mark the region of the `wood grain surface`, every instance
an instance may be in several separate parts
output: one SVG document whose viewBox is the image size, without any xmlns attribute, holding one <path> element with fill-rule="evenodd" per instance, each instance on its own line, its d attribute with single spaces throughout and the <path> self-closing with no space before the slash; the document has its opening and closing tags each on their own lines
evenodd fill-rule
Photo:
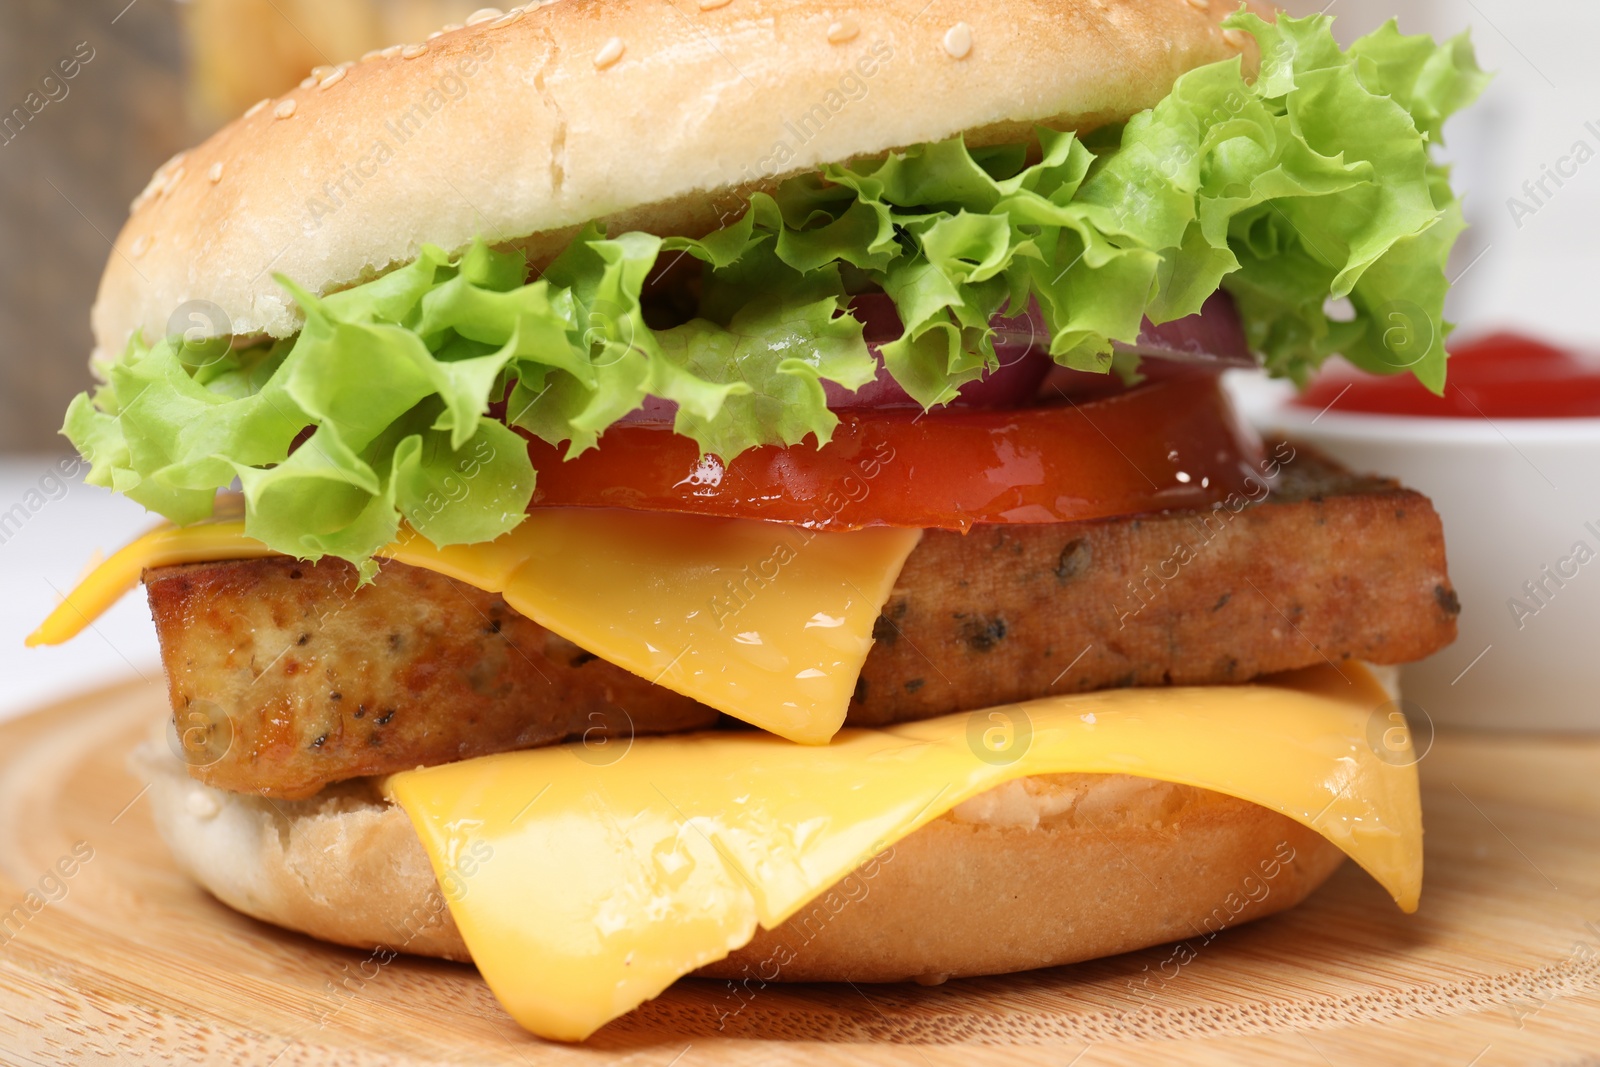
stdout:
<svg viewBox="0 0 1600 1067">
<path fill-rule="evenodd" d="M 771 986 L 735 999 L 723 983 L 686 980 L 577 1048 L 543 1043 L 517 1029 L 470 967 L 402 957 L 386 964 L 256 923 L 218 904 L 177 874 L 151 824 L 139 782 L 123 768 L 126 751 L 165 711 L 162 692 L 139 683 L 86 694 L 0 728 L 0 1063 L 475 1064 L 633 1063 L 638 1064 L 852 1063 L 1193 1064 L 1286 1063 L 1317 1065 L 1593 1063 L 1600 1052 L 1600 739 L 1514 739 L 1441 734 L 1422 763 L 1427 825 L 1427 881 L 1420 913 L 1406 917 L 1350 863 L 1304 906 L 1178 954 L 1171 945 L 1069 968 L 940 986 Z"/>
</svg>

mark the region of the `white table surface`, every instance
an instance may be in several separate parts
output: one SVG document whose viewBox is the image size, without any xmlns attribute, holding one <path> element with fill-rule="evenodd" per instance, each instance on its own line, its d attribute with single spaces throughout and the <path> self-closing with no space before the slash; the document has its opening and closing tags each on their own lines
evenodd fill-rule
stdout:
<svg viewBox="0 0 1600 1067">
<path fill-rule="evenodd" d="M 0 515 L 21 504 L 44 502 L 19 526 L 9 523 L 0 529 L 0 589 L 5 590 L 0 617 L 0 720 L 8 719 L 67 694 L 140 674 L 154 680 L 160 677 L 158 646 L 142 590 L 129 595 L 85 632 L 61 647 L 25 648 L 23 639 L 54 607 L 59 597 L 72 587 L 96 553 L 108 555 L 158 521 L 141 507 L 106 490 L 69 480 L 50 497 L 48 490 L 60 483 L 42 481 L 62 456 L 12 456 L 0 461 Z"/>
</svg>

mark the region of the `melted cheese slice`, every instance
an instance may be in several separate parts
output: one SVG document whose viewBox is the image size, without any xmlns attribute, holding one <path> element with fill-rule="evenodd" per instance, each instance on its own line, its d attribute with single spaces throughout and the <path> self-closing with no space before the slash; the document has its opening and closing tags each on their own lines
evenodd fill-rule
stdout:
<svg viewBox="0 0 1600 1067">
<path fill-rule="evenodd" d="M 1368 738 L 1372 714 L 1388 698 L 1367 673 L 1350 664 L 1344 675 L 1321 667 L 1268 684 L 1096 692 L 875 730 L 844 729 L 826 748 L 803 748 L 757 732 L 719 732 L 637 739 L 623 757 L 601 766 L 579 745 L 502 754 L 390 776 L 384 790 L 410 814 L 472 956 L 500 1002 L 526 1028 L 546 1038 L 577 1040 L 664 990 L 671 982 L 749 942 L 757 925 L 772 929 L 879 851 L 978 793 L 1020 776 L 1067 772 L 1124 773 L 1207 788 L 1278 811 L 1325 836 L 1375 877 L 1408 912 L 1418 904 L 1422 867 L 1420 811 L 1416 770 L 1389 750 L 1382 759 Z M 985 733 L 1010 729 L 1010 752 L 998 760 Z"/>
<path fill-rule="evenodd" d="M 503 597 L 512 608 L 589 652 L 647 679 L 792 741 L 823 744 L 839 730 L 872 640 L 872 627 L 921 531 L 891 528 L 826 534 L 764 522 L 610 510 L 542 509 L 496 541 L 441 549 L 410 531 L 378 555 L 442 573 Z M 222 521 L 153 531 L 118 552 L 88 575 L 28 640 L 29 645 L 60 643 L 75 635 L 138 583 L 143 569 L 181 563 L 241 559 L 277 554 L 245 534 L 242 521 Z"/>
</svg>

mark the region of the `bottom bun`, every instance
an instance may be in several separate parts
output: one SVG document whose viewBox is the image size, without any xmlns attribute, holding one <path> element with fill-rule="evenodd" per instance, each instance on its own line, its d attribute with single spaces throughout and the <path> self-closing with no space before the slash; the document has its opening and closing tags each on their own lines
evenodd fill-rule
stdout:
<svg viewBox="0 0 1600 1067">
<path fill-rule="evenodd" d="M 1015 780 L 970 800 L 908 836 L 815 899 L 784 923 L 698 974 L 732 979 L 875 982 L 1005 973 L 1085 960 L 1209 934 L 1297 905 L 1339 867 L 1344 855 L 1321 836 L 1277 812 L 1208 790 L 1122 775 L 1066 774 Z M 339 944 L 471 960 L 408 818 L 365 781 L 332 787 L 308 800 L 287 802 L 219 791 L 195 781 L 163 745 L 140 747 L 134 763 L 150 780 L 155 822 L 181 867 L 220 900 L 247 915 Z"/>
</svg>

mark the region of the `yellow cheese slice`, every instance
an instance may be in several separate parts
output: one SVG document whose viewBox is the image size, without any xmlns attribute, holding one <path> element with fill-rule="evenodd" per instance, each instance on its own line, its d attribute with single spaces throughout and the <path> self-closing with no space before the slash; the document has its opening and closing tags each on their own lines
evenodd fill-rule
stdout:
<svg viewBox="0 0 1600 1067">
<path fill-rule="evenodd" d="M 1341 674 L 1322 667 L 1268 684 L 1096 692 L 875 730 L 846 729 L 825 748 L 803 748 L 754 731 L 639 738 L 623 758 L 602 766 L 571 746 L 507 753 L 390 776 L 384 790 L 411 816 L 462 934 L 490 988 L 520 1024 L 543 1037 L 575 1041 L 665 989 L 671 982 L 749 942 L 757 925 L 772 929 L 879 851 L 978 793 L 1020 776 L 1065 772 L 1124 773 L 1203 787 L 1278 811 L 1325 836 L 1375 877 L 1407 912 L 1416 909 L 1421 883 L 1421 824 L 1416 772 L 1404 753 L 1387 747 L 1381 756 L 1369 740 L 1368 723 L 1387 697 L 1365 671 L 1348 664 Z M 996 758 L 986 731 L 1011 731 L 1006 758 Z"/>
<path fill-rule="evenodd" d="M 883 528 L 824 534 L 765 522 L 600 509 L 541 509 L 504 536 L 487 544 L 439 548 L 409 530 L 378 555 L 442 573 L 497 594 L 523 615 L 613 664 L 780 736 L 807 744 L 825 743 L 841 726 L 862 665 L 872 644 L 872 627 L 921 531 Z M 118 552 L 90 574 L 28 639 L 28 645 L 63 643 L 136 585 L 144 568 L 182 563 L 259 557 L 276 554 L 245 534 L 242 521 L 222 521 L 153 531 Z"/>
</svg>

